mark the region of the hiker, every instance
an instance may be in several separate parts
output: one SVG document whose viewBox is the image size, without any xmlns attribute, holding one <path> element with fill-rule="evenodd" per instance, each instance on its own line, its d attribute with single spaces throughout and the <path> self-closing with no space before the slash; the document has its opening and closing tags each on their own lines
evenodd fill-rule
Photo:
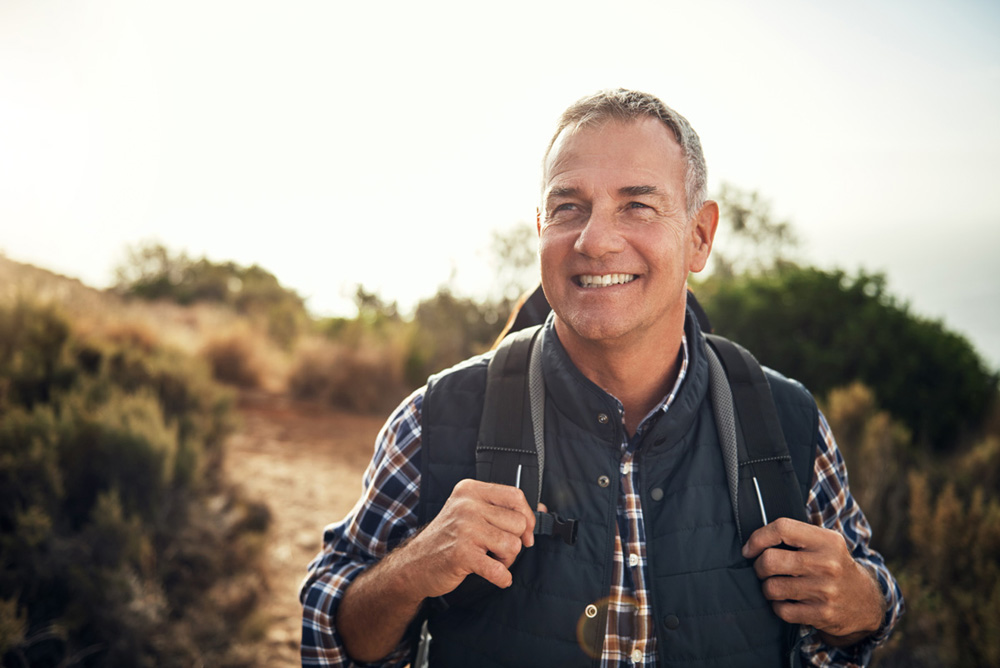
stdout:
<svg viewBox="0 0 1000 668">
<path fill-rule="evenodd" d="M 565 111 L 543 161 L 543 192 L 537 220 L 542 287 L 552 310 L 531 353 L 544 383 L 544 461 L 537 508 L 525 496 L 522 463 L 505 480 L 477 479 L 477 436 L 484 413 L 489 353 L 437 375 L 402 403 L 379 434 L 359 501 L 345 519 L 325 529 L 323 550 L 311 564 L 303 588 L 302 666 L 369 664 L 403 666 L 428 650 L 430 666 L 691 666 L 866 665 L 875 646 L 885 641 L 903 610 L 901 592 L 880 555 L 869 547 L 870 526 L 848 490 L 846 469 L 829 428 L 805 387 L 768 370 L 765 376 L 792 463 L 806 462 L 797 509 L 804 521 L 766 515 L 776 490 L 750 480 L 761 508 L 735 504 L 721 427 L 713 413 L 709 376 L 718 361 L 686 300 L 687 275 L 705 268 L 720 216 L 717 204 L 706 199 L 706 168 L 699 139 L 686 120 L 650 94 L 616 89 L 585 97 Z M 752 534 L 743 536 L 736 513 L 761 518 Z M 744 434 L 757 421 L 738 412 Z"/>
</svg>

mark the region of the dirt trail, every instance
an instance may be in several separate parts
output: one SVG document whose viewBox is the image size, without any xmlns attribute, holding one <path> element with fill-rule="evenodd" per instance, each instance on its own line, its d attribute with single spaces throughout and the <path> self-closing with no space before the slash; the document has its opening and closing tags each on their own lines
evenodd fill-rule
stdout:
<svg viewBox="0 0 1000 668">
<path fill-rule="evenodd" d="M 264 562 L 270 593 L 262 611 L 270 623 L 258 653 L 260 666 L 299 666 L 299 649 L 301 610 L 297 595 L 307 564 L 319 550 L 323 526 L 344 517 L 359 496 L 362 474 L 385 416 L 367 417 L 294 402 L 287 398 L 245 393 L 238 404 L 243 425 L 229 440 L 226 465 L 230 480 L 242 486 L 251 497 L 267 502 L 272 514 L 272 522 Z"/>
</svg>

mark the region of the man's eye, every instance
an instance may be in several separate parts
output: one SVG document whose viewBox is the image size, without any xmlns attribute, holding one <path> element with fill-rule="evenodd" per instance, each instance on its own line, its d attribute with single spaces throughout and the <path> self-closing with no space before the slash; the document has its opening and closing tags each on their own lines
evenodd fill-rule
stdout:
<svg viewBox="0 0 1000 668">
<path fill-rule="evenodd" d="M 557 206 L 553 209 L 553 213 L 569 211 L 575 210 L 575 204 L 569 203 L 564 203 Z"/>
<path fill-rule="evenodd" d="M 631 202 L 628 204 L 628 208 L 635 209 L 642 209 L 647 208 L 645 209 L 651 208 L 644 203 L 638 202 Z"/>
</svg>

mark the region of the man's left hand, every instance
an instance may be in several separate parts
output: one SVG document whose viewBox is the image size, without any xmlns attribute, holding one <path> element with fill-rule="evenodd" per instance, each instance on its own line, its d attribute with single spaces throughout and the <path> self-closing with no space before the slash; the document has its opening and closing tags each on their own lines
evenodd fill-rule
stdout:
<svg viewBox="0 0 1000 668">
<path fill-rule="evenodd" d="M 790 623 L 810 625 L 819 630 L 825 642 L 837 646 L 846 646 L 858 642 L 877 630 L 881 624 L 884 613 L 884 599 L 876 581 L 864 567 L 853 559 L 843 536 L 838 532 L 787 518 L 780 518 L 754 532 L 743 548 L 743 557 L 755 560 L 754 569 L 762 584 L 762 590 L 778 617 Z M 777 548 L 783 543 L 794 550 Z"/>
</svg>

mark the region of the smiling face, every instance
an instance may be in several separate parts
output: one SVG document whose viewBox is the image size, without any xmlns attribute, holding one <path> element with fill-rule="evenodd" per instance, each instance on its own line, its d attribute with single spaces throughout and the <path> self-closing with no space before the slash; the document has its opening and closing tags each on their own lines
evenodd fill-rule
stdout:
<svg viewBox="0 0 1000 668">
<path fill-rule="evenodd" d="M 710 201 L 690 220 L 686 213 L 685 186 L 685 158 L 671 131 L 655 118 L 645 118 L 629 122 L 610 120 L 596 125 L 566 129 L 557 140 L 546 162 L 543 201 L 538 222 L 543 290 L 555 312 L 557 332 L 568 348 L 588 342 L 627 345 L 640 341 L 679 341 L 684 319 L 686 281 L 689 271 L 700 271 L 707 261 L 718 217 L 718 207 Z"/>
</svg>

